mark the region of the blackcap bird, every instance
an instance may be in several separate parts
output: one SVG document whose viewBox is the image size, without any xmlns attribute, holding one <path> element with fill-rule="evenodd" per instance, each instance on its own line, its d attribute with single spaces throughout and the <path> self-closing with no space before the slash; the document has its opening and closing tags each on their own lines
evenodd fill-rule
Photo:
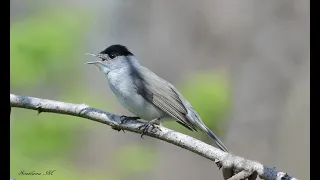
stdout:
<svg viewBox="0 0 320 180">
<path fill-rule="evenodd" d="M 177 122 L 192 131 L 201 130 L 210 136 L 221 150 L 228 152 L 228 150 L 215 134 L 204 124 L 197 113 L 191 105 L 173 85 L 161 78 L 145 67 L 141 66 L 135 56 L 123 45 L 112 45 L 107 48 L 98 54 L 87 54 L 100 58 L 100 60 L 87 63 L 96 65 L 107 77 L 111 89 L 121 104 L 137 117 L 129 117 L 132 119 L 143 119 L 148 121 L 141 127 L 143 134 L 151 127 L 154 128 L 154 125 L 160 125 L 160 119 L 171 117 Z"/>
</svg>

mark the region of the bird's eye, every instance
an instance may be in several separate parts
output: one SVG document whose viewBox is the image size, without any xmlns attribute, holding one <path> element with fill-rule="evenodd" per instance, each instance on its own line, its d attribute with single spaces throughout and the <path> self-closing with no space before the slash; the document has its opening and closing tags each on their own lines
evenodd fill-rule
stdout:
<svg viewBox="0 0 320 180">
<path fill-rule="evenodd" d="M 110 55 L 109 53 L 109 57 L 112 59 L 113 59 L 117 56 L 116 55 L 115 53 L 111 53 Z"/>
</svg>

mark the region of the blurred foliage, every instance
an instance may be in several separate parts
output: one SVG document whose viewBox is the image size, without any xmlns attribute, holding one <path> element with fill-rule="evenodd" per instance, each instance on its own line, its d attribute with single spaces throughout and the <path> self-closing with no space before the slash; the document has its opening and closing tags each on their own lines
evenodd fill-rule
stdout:
<svg viewBox="0 0 320 180">
<path fill-rule="evenodd" d="M 87 21 L 86 20 L 88 16 L 79 12 L 63 11 L 60 8 L 59 11 L 43 11 L 42 14 L 11 24 L 10 31 L 10 81 L 11 85 L 21 87 L 45 80 L 47 74 L 51 71 L 55 72 L 57 74 L 73 65 L 71 62 L 65 63 L 66 60 L 75 60 L 75 52 L 79 47 L 80 38 L 83 33 Z"/>
<path fill-rule="evenodd" d="M 32 87 L 36 84 L 45 84 L 40 89 L 44 90 L 47 89 L 45 81 L 51 73 L 56 73 L 58 78 L 69 73 L 69 69 L 73 64 L 76 59 L 76 54 L 80 47 L 81 42 L 89 17 L 87 13 L 69 9 L 65 11 L 61 9 L 57 10 L 46 10 L 33 17 L 29 17 L 17 22 L 12 23 L 10 29 L 10 84 L 12 89 L 24 89 Z M 17 179 L 35 179 L 35 176 L 17 175 L 21 170 L 30 171 L 44 172 L 48 170 L 57 170 L 53 176 L 42 176 L 38 179 L 90 179 L 85 177 L 85 174 L 72 173 L 67 170 L 66 160 L 69 153 L 73 151 L 77 137 L 77 129 L 83 124 L 79 121 L 75 122 L 71 120 L 78 118 L 54 114 L 43 113 L 37 116 L 35 111 L 13 109 L 11 114 L 10 135 L 10 174 Z M 76 87 L 70 86 L 70 91 L 60 96 L 74 97 Z M 91 179 L 94 176 L 90 175 Z"/>
<path fill-rule="evenodd" d="M 117 164 L 115 164 L 117 168 L 117 174 L 122 174 L 126 175 L 127 174 L 129 175 L 133 173 L 141 173 L 145 172 L 150 171 L 153 169 L 153 164 L 155 164 L 156 159 L 155 155 L 154 148 L 143 146 L 130 145 L 120 149 L 119 149 L 115 155 L 114 159 L 113 161 Z"/>
<path fill-rule="evenodd" d="M 35 110 L 30 112 L 25 112 L 22 120 L 18 120 L 21 118 L 14 119 L 12 122 L 12 130 L 11 139 L 22 139 L 19 141 L 12 141 L 12 145 L 17 149 L 21 149 L 21 155 L 34 159 L 38 161 L 43 160 L 48 160 L 52 158 L 60 157 L 65 149 L 72 147 L 73 138 L 71 137 L 73 129 L 78 126 L 71 124 L 74 122 L 68 121 L 58 121 L 63 115 L 52 114 L 48 114 L 44 113 L 37 116 Z M 28 119 L 28 117 L 32 117 L 32 119 Z M 14 109 L 13 112 L 17 112 Z"/>
<path fill-rule="evenodd" d="M 202 120 L 215 134 L 219 135 L 223 135 L 223 129 L 224 129 L 222 121 L 231 106 L 231 96 L 230 98 L 231 89 L 229 80 L 225 74 L 218 71 L 212 71 L 210 72 L 197 72 L 196 74 L 192 74 L 182 86 L 180 86 L 181 92 L 187 100 L 191 103 L 194 108 L 198 113 Z M 174 127 L 175 126 L 187 133 L 190 134 L 187 129 L 175 123 Z M 200 136 L 207 138 L 207 135 L 199 133 Z"/>
</svg>

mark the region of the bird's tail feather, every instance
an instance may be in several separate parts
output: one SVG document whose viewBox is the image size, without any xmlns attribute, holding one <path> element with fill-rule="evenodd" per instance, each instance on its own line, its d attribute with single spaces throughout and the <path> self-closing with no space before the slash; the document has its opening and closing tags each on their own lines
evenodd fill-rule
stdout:
<svg viewBox="0 0 320 180">
<path fill-rule="evenodd" d="M 206 133 L 214 140 L 216 144 L 222 151 L 229 152 L 227 148 L 226 147 L 222 142 L 210 129 L 206 127 Z"/>
<path fill-rule="evenodd" d="M 189 106 L 189 111 L 186 117 L 187 117 L 188 123 L 193 125 L 190 127 L 194 127 L 194 129 L 198 128 L 199 129 L 207 134 L 212 139 L 216 142 L 215 143 L 222 151 L 229 152 L 225 145 L 222 142 L 206 125 L 202 122 L 198 114 L 197 113 L 187 101 L 187 103 Z M 190 110 L 191 108 L 191 112 Z"/>
</svg>

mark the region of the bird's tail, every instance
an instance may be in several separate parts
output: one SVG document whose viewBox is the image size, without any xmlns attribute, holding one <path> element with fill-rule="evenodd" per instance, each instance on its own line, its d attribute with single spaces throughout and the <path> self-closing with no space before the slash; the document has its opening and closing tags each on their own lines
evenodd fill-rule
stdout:
<svg viewBox="0 0 320 180">
<path fill-rule="evenodd" d="M 190 104 L 191 103 L 187 102 L 186 103 L 188 106 L 188 113 L 186 117 L 187 117 L 188 122 L 194 126 L 194 127 L 199 129 L 207 134 L 212 139 L 216 142 L 215 143 L 222 151 L 229 152 L 225 145 L 222 142 L 206 125 L 202 122 L 198 114 L 197 113 Z"/>
<path fill-rule="evenodd" d="M 226 147 L 218 137 L 207 127 L 206 128 L 205 126 L 206 130 L 205 132 L 214 140 L 216 144 L 222 151 L 229 152 L 227 148 Z"/>
</svg>

